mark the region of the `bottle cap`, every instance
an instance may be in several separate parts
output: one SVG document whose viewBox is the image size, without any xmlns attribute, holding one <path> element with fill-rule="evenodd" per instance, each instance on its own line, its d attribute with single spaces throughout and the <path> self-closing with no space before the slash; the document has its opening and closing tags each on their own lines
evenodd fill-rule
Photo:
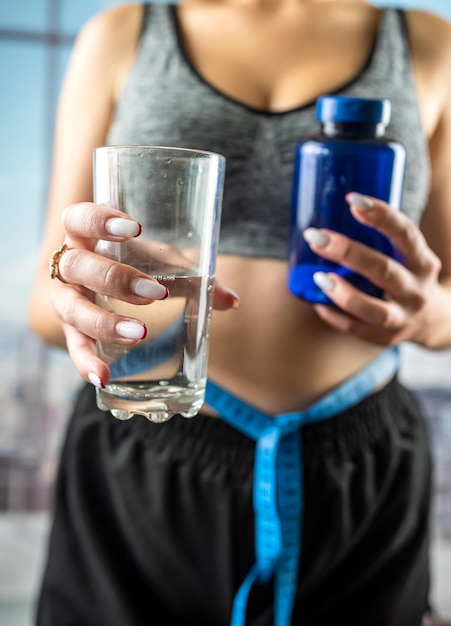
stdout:
<svg viewBox="0 0 451 626">
<path fill-rule="evenodd" d="M 378 99 L 360 98 L 337 96 L 324 96 L 317 99 L 316 118 L 320 121 L 370 123 L 381 123 L 388 125 L 391 118 L 391 101 L 388 99 Z"/>
</svg>

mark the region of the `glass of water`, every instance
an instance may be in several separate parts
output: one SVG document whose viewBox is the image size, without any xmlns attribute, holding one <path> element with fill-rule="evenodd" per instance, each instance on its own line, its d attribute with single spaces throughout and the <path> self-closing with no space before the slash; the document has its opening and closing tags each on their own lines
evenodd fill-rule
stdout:
<svg viewBox="0 0 451 626">
<path fill-rule="evenodd" d="M 168 287 L 170 295 L 167 299 L 147 305 L 134 305 L 100 294 L 95 295 L 97 304 L 106 310 L 142 320 L 147 326 L 147 337 L 135 347 L 97 341 L 98 355 L 111 369 L 111 379 L 104 389 L 97 389 L 97 405 L 120 419 L 128 419 L 138 413 L 155 422 L 164 422 L 177 413 L 187 417 L 197 415 L 203 403 L 206 383 L 210 320 L 226 158 L 218 154 L 192 149 L 152 146 L 104 146 L 94 149 L 94 201 L 98 204 L 119 209 L 142 225 L 142 235 L 125 243 L 99 241 L 97 248 L 98 252 L 119 262 L 134 266 Z"/>
</svg>

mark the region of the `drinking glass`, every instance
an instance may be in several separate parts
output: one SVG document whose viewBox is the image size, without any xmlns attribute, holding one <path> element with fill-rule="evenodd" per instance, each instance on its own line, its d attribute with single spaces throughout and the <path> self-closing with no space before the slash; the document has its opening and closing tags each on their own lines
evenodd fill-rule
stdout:
<svg viewBox="0 0 451 626">
<path fill-rule="evenodd" d="M 123 420 L 139 414 L 154 422 L 164 422 L 176 414 L 191 418 L 198 413 L 204 401 L 206 382 L 210 323 L 226 158 L 219 154 L 194 149 L 156 146 L 102 146 L 94 150 L 93 164 L 94 182 L 94 201 L 101 205 L 114 207 L 126 213 L 143 227 L 141 235 L 123 243 L 98 241 L 97 252 L 121 263 L 132 265 L 167 286 L 170 294 L 167 299 L 147 305 L 135 305 L 98 293 L 96 303 L 106 310 L 141 320 L 147 325 L 147 337 L 135 347 L 97 341 L 98 356 L 111 368 L 111 379 L 104 389 L 96 389 L 98 407 Z"/>
</svg>

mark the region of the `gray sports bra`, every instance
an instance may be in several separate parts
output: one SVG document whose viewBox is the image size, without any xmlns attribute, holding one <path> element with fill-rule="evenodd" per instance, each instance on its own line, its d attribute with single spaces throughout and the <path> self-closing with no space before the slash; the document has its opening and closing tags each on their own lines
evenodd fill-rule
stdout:
<svg viewBox="0 0 451 626">
<path fill-rule="evenodd" d="M 294 148 L 300 137 L 318 130 L 315 114 L 315 102 L 284 112 L 267 112 L 244 105 L 222 93 L 204 80 L 192 65 L 183 48 L 179 31 L 176 5 L 146 4 L 137 56 L 123 88 L 107 141 L 111 144 L 134 144 L 163 145 L 204 149 L 223 154 L 227 160 L 219 253 L 286 260 L 292 181 Z M 389 134 L 403 140 L 408 152 L 403 210 L 417 223 L 425 204 L 429 187 L 429 165 L 427 145 L 423 132 L 411 67 L 409 46 L 403 11 L 385 8 L 382 15 L 376 42 L 365 67 L 350 81 L 334 92 L 342 95 L 391 98 L 393 105 L 393 114 Z"/>
</svg>

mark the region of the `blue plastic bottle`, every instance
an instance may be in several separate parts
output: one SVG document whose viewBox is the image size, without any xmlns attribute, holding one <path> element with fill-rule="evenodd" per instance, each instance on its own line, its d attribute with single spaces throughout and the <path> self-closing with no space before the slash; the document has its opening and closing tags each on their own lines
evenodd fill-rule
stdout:
<svg viewBox="0 0 451 626">
<path fill-rule="evenodd" d="M 303 232 L 307 227 L 325 228 L 340 232 L 390 256 L 396 255 L 387 238 L 372 228 L 360 224 L 352 215 L 345 197 L 348 192 L 357 192 L 384 200 L 397 210 L 401 205 L 406 157 L 406 150 L 400 142 L 385 135 L 391 116 L 391 101 L 386 99 L 368 99 L 325 96 L 317 101 L 316 115 L 321 124 L 321 133 L 307 138 L 298 144 L 295 154 L 295 161 L 289 246 L 288 288 L 293 294 L 312 303 L 333 304 L 313 280 L 313 274 L 318 271 L 333 272 L 339 274 L 356 287 L 375 297 L 382 297 L 381 290 L 360 275 L 344 267 L 324 259 L 313 252 L 303 238 Z"/>
</svg>

